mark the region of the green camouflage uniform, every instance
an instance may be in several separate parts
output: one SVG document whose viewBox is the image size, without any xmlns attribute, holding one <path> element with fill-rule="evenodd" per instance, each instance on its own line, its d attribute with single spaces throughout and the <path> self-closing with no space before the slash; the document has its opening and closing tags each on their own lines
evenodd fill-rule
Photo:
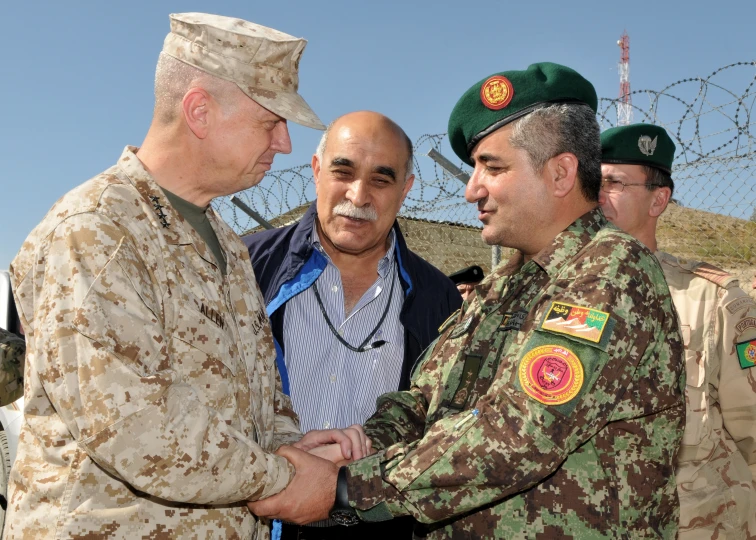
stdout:
<svg viewBox="0 0 756 540">
<path fill-rule="evenodd" d="M 657 252 L 679 316 L 684 344 L 687 379 L 686 392 L 686 424 L 676 472 L 680 502 L 680 538 L 685 540 L 723 538 L 730 540 L 756 538 L 756 397 L 756 347 L 747 353 L 747 345 L 756 341 L 756 303 L 738 285 L 737 279 L 709 264 L 693 261 L 683 262 L 668 254 Z"/>
<path fill-rule="evenodd" d="M 684 422 L 682 346 L 676 316 L 659 264 L 644 246 L 608 223 L 598 208 L 579 218 L 527 263 L 518 254 L 483 280 L 467 308 L 442 329 L 442 335 L 420 361 L 409 391 L 387 394 L 379 399 L 378 411 L 364 426 L 379 452 L 348 467 L 348 499 L 364 520 L 379 520 L 408 513 L 429 526 L 428 538 L 674 538 L 679 515 L 673 468 Z M 557 391 L 564 383 L 568 399 L 563 403 Z"/>
<path fill-rule="evenodd" d="M 252 272 L 246 248 L 233 231 L 208 208 L 208 216 L 228 262 L 224 277 L 205 242 L 171 205 L 134 153 L 137 149 L 128 147 L 115 166 L 63 196 L 29 236 L 11 266 L 14 292 L 27 339 L 27 376 L 23 426 L 16 461 L 11 473 L 4 538 L 267 538 L 270 530 L 250 513 L 243 501 L 271 496 L 286 487 L 295 472 L 287 460 L 272 453 L 278 446 L 301 438 L 289 398 L 282 394 L 264 302 Z"/>
<path fill-rule="evenodd" d="M 0 360 L 1 364 L 0 375 L 0 406 L 4 406 L 15 401 L 23 395 L 23 379 L 25 348 L 25 341 L 14 334 L 3 329 L 0 329 Z"/>
</svg>

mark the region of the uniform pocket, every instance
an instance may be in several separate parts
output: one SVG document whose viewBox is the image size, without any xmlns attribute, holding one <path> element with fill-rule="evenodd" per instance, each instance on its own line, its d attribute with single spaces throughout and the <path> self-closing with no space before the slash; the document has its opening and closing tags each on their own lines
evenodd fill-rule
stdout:
<svg viewBox="0 0 756 540">
<path fill-rule="evenodd" d="M 706 372 L 701 344 L 691 333 L 690 325 L 681 325 L 680 330 L 683 338 L 686 375 L 685 395 L 686 399 L 686 423 L 682 442 L 682 446 L 697 446 L 701 445 L 708 431 L 709 416 L 706 381 Z M 681 452 L 681 459 L 685 459 L 686 452 Z"/>
<path fill-rule="evenodd" d="M 236 351 L 230 337 L 226 332 L 219 328 L 206 316 L 189 309 L 184 308 L 180 313 L 175 330 L 172 337 L 174 346 L 174 367 L 181 379 L 195 388 L 202 403 L 221 412 L 226 408 L 230 415 L 233 408 L 235 390 L 235 380 L 238 364 Z"/>
</svg>

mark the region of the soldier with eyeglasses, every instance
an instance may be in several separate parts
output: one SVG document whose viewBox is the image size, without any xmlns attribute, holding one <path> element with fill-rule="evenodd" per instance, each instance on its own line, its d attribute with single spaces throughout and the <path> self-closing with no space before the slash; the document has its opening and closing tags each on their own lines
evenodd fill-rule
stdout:
<svg viewBox="0 0 756 540">
<path fill-rule="evenodd" d="M 722 270 L 704 262 L 683 260 L 658 250 L 656 231 L 659 218 L 668 205 L 675 188 L 670 174 L 676 146 L 663 128 L 645 123 L 613 128 L 602 133 L 602 184 L 599 201 L 607 218 L 643 243 L 654 252 L 662 267 L 679 317 L 685 349 L 686 377 L 686 424 L 676 472 L 680 510 L 679 539 L 716 538 L 743 539 L 756 537 L 756 358 L 756 303 L 739 287 L 738 280 Z"/>
</svg>

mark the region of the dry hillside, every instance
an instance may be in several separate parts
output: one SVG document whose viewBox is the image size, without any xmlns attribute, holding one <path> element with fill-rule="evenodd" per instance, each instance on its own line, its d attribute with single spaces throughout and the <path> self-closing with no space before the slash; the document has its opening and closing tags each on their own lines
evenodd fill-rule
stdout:
<svg viewBox="0 0 756 540">
<path fill-rule="evenodd" d="M 663 215 L 659 225 L 658 236 L 660 249 L 685 259 L 705 260 L 738 276 L 744 289 L 756 298 L 756 291 L 750 288 L 756 265 L 756 223 L 744 220 L 688 208 L 672 205 Z M 409 247 L 447 274 L 473 264 L 481 265 L 486 273 L 491 270 L 491 248 L 480 239 L 480 229 L 459 224 L 436 222 L 400 217 L 399 222 Z M 298 220 L 309 205 L 304 205 L 271 220 L 273 226 L 283 226 Z M 502 260 L 508 258 L 510 250 L 502 250 Z"/>
</svg>

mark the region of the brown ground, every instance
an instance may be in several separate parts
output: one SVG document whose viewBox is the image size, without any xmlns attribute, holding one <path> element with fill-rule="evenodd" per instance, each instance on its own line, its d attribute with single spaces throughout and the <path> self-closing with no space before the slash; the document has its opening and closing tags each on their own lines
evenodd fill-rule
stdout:
<svg viewBox="0 0 756 540">
<path fill-rule="evenodd" d="M 688 260 L 705 260 L 739 277 L 742 288 L 756 299 L 756 291 L 751 287 L 756 267 L 756 223 L 713 213 L 671 205 L 660 219 L 658 233 L 659 249 Z M 447 274 L 474 264 L 480 265 L 487 274 L 491 270 L 492 250 L 480 239 L 480 229 L 457 224 L 433 222 L 399 217 L 400 226 L 410 248 Z M 274 226 L 281 226 L 292 222 L 303 214 L 308 206 L 302 206 L 270 221 Z M 511 251 L 503 249 L 502 260 L 507 260 Z"/>
</svg>

